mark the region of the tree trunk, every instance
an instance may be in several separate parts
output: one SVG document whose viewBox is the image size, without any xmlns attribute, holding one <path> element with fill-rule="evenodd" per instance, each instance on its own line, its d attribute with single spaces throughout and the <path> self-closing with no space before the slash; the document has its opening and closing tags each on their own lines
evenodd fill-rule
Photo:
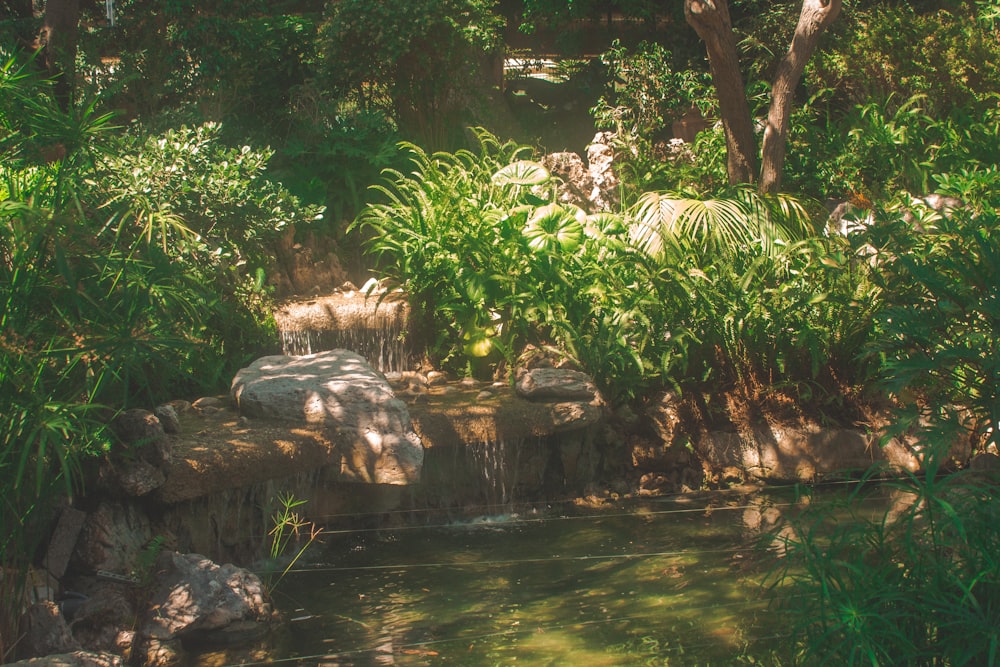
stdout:
<svg viewBox="0 0 1000 667">
<path fill-rule="evenodd" d="M 44 22 L 40 37 L 40 45 L 44 48 L 43 55 L 45 65 L 50 75 L 55 78 L 54 89 L 57 102 L 63 111 L 68 111 L 72 105 L 75 82 L 75 62 L 77 46 L 77 33 L 80 11 L 79 0 L 47 0 L 46 5 Z"/>
<path fill-rule="evenodd" d="M 757 149 L 745 87 L 740 68 L 736 41 L 732 26 L 727 0 L 685 0 L 685 18 L 706 45 L 713 80 L 719 100 L 721 118 L 726 136 L 728 176 L 730 184 L 755 182 L 757 173 Z"/>
<path fill-rule="evenodd" d="M 794 93 L 809 59 L 815 50 L 822 32 L 836 19 L 841 10 L 842 0 L 803 0 L 802 10 L 788 51 L 779 65 L 772 85 L 771 100 L 763 141 L 760 191 L 764 193 L 778 193 L 782 183 L 782 174 L 786 151 L 790 117 Z"/>
</svg>

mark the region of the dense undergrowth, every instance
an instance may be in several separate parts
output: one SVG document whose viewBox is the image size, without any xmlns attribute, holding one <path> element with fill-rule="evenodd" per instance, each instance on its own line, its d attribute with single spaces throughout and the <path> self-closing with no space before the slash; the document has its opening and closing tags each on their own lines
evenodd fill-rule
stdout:
<svg viewBox="0 0 1000 667">
<path fill-rule="evenodd" d="M 553 351 L 591 373 L 613 406 L 638 405 L 656 391 L 670 390 L 695 402 L 709 419 L 762 418 L 784 412 L 851 421 L 866 401 L 897 406 L 896 429 L 925 434 L 927 475 L 906 480 L 913 501 L 901 513 L 829 529 L 823 516 L 804 518 L 785 550 L 808 573 L 777 579 L 798 589 L 789 599 L 800 633 L 785 660 L 793 664 L 996 664 L 999 579 L 993 482 L 941 470 L 937 445 L 960 433 L 985 448 L 1000 429 L 1000 189 L 996 3 L 853 3 L 807 69 L 792 125 L 785 181 L 793 195 L 770 196 L 727 186 L 723 131 L 711 126 L 680 151 L 665 145 L 672 121 L 693 105 L 710 117 L 717 110 L 701 52 L 681 35 L 670 45 L 620 41 L 584 67 L 564 67 L 575 98 L 592 104 L 595 129 L 615 131 L 622 209 L 594 214 L 555 200 L 557 181 L 537 163 L 536 132 L 497 102 L 491 70 L 502 33 L 491 3 L 480 0 L 392 4 L 344 2 L 325 14 L 312 2 L 281 15 L 266 3 L 165 3 L 121 2 L 117 32 L 81 31 L 76 103 L 63 110 L 29 55 L 0 46 L 0 560 L 0 658 L 9 658 L 24 579 L 51 520 L 50 505 L 80 492 L 82 465 L 113 446 L 106 422 L 120 408 L 224 387 L 236 367 L 273 345 L 268 279 L 281 235 L 313 233 L 405 289 L 426 320 L 433 360 L 459 373 L 505 376 L 528 346 Z M 794 4 L 748 2 L 734 4 L 749 76 L 764 79 Z M 389 26 L 377 59 L 351 46 L 346 36 Z M 827 202 L 850 202 L 846 217 L 829 226 Z M 767 87 L 751 79 L 747 97 L 762 109 Z M 528 119 L 559 117 L 560 109 L 536 105 Z M 930 194 L 952 199 L 944 211 L 926 205 Z M 25 26 L 0 22 L 2 35 L 25 34 Z"/>
</svg>

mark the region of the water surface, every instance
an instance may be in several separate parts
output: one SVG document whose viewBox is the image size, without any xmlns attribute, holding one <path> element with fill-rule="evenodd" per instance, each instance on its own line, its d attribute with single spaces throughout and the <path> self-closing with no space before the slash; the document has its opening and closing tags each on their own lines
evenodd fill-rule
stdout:
<svg viewBox="0 0 1000 667">
<path fill-rule="evenodd" d="M 760 549 L 758 542 L 783 516 L 836 491 L 803 498 L 792 489 L 766 494 L 718 494 L 697 497 L 629 500 L 597 506 L 574 504 L 520 508 L 505 516 L 448 521 L 426 517 L 426 525 L 335 532 L 325 537 L 325 546 L 311 554 L 311 564 L 285 575 L 275 591 L 275 602 L 290 620 L 267 650 L 266 661 L 306 665 L 521 665 L 572 666 L 761 664 L 788 634 L 768 608 L 769 591 L 761 583 L 780 554 L 780 548 Z"/>
</svg>

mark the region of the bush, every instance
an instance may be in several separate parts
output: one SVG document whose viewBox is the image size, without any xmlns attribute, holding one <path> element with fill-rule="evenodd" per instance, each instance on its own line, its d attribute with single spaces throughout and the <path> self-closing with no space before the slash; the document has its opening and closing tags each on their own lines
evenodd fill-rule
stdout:
<svg viewBox="0 0 1000 667">
<path fill-rule="evenodd" d="M 607 69 L 609 81 L 608 89 L 592 112 L 600 129 L 625 130 L 651 142 L 668 139 L 671 135 L 671 124 L 694 106 L 707 118 L 717 114 L 714 90 L 707 72 L 690 69 L 675 70 L 671 51 L 659 44 L 651 42 L 642 42 L 633 49 L 624 48 L 617 39 L 610 49 L 600 57 Z"/>
<path fill-rule="evenodd" d="M 93 106 L 61 113 L 52 101 L 49 86 L 8 61 L 0 70 L 0 335 L 0 531 L 0 564 L 5 572 L 0 623 L 15 623 L 23 584 L 13 573 L 24 574 L 42 534 L 50 501 L 76 490 L 83 461 L 106 452 L 111 439 L 105 425 L 117 409 L 151 405 L 198 388 L 216 391 L 262 344 L 274 345 L 263 304 L 263 268 L 269 260 L 268 243 L 287 225 L 302 219 L 306 212 L 281 188 L 261 176 L 269 153 L 248 148 L 228 149 L 215 140 L 215 126 L 177 130 L 146 139 L 115 137 L 109 116 L 96 114 Z M 14 637 L 8 624 L 1 636 Z"/>
<path fill-rule="evenodd" d="M 812 90 L 836 89 L 838 99 L 851 104 L 864 104 L 867 100 L 926 98 L 926 111 L 933 116 L 944 115 L 956 107 L 981 110 L 992 104 L 991 100 L 1000 90 L 997 84 L 1000 79 L 1000 48 L 995 35 L 969 11 L 969 3 L 953 3 L 949 9 L 936 8 L 924 11 L 905 3 L 851 12 L 840 26 L 833 26 L 840 36 L 810 61 L 807 79 Z"/>
<path fill-rule="evenodd" d="M 828 401 L 864 377 L 855 360 L 871 329 L 871 308 L 865 272 L 852 269 L 850 248 L 816 238 L 806 211 L 789 198 L 764 198 L 744 190 L 706 201 L 652 193 L 624 213 L 588 215 L 572 206 L 555 203 L 550 174 L 527 158 L 528 150 L 480 133 L 481 150 L 428 155 L 411 145 L 415 168 L 408 173 L 389 172 L 392 183 L 379 189 L 386 202 L 368 207 L 354 224 L 371 232 L 370 250 L 381 258 L 383 274 L 408 292 L 417 307 L 428 316 L 437 357 L 459 369 L 478 359 L 513 362 L 526 344 L 553 345 L 586 368 L 612 403 L 625 402 L 659 386 L 741 390 L 756 400 L 765 385 L 779 384 L 798 399 Z"/>
<path fill-rule="evenodd" d="M 903 207 L 875 207 L 872 226 L 856 240 L 871 252 L 872 280 L 879 290 L 876 332 L 867 350 L 879 364 L 881 384 L 896 399 L 899 410 L 888 433 L 917 433 L 924 471 L 887 485 L 896 492 L 889 508 L 872 513 L 861 494 L 851 499 L 849 521 L 825 508 L 811 512 L 791 524 L 795 532 L 783 544 L 787 557 L 773 579 L 794 630 L 793 658 L 806 664 L 997 665 L 1000 659 L 1000 536 L 997 512 L 997 473 L 946 472 L 955 439 L 970 439 L 981 447 L 998 440 L 1000 420 L 1000 219 L 997 215 L 997 172 L 993 169 L 937 176 L 943 194 L 964 194 L 965 205 L 944 215 L 912 202 Z"/>
<path fill-rule="evenodd" d="M 954 439 L 955 433 L 970 429 L 975 442 L 996 441 L 1000 432 L 1000 225 L 994 200 L 968 203 L 971 209 L 960 209 L 944 215 L 923 208 L 918 230 L 897 211 L 877 211 L 876 222 L 864 237 L 877 250 L 875 279 L 881 290 L 882 311 L 878 318 L 878 334 L 871 347 L 882 363 L 884 386 L 902 400 L 905 410 L 898 424 L 900 428 L 919 423 L 932 425 L 934 440 Z M 953 184 L 959 179 L 942 179 Z"/>
</svg>

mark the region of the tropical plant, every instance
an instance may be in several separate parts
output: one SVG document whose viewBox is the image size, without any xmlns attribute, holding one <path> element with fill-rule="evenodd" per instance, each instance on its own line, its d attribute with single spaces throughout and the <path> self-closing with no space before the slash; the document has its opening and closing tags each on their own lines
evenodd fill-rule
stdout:
<svg viewBox="0 0 1000 667">
<path fill-rule="evenodd" d="M 104 423 L 107 416 L 96 402 L 123 369 L 111 363 L 113 332 L 131 327 L 127 305 L 135 290 L 118 289 L 122 277 L 145 273 L 147 266 L 131 263 L 119 253 L 109 254 L 98 248 L 91 233 L 74 224 L 74 214 L 83 208 L 76 172 L 92 168 L 96 145 L 107 130 L 107 119 L 87 110 L 70 116 L 55 107 L 47 84 L 11 59 L 0 70 L 0 233 L 0 445 L 0 563 L 5 593 L 0 600 L 0 659 L 6 660 L 15 642 L 29 563 L 38 547 L 50 501 L 72 493 L 80 479 L 82 461 L 103 451 L 111 440 Z M 90 336 L 102 327 L 113 327 L 108 336 Z M 57 143 L 60 129 L 65 139 Z"/>
<path fill-rule="evenodd" d="M 773 255 L 778 247 L 815 235 L 810 216 L 803 205 L 794 198 L 778 195 L 762 195 L 747 187 L 737 187 L 708 199 L 692 198 L 680 193 L 649 192 L 641 196 L 629 216 L 635 221 L 632 228 L 632 239 L 649 254 L 662 254 L 664 236 L 688 240 L 704 253 L 732 253 L 759 245 L 765 254 Z"/>
<path fill-rule="evenodd" d="M 931 665 L 997 665 L 1000 661 L 1000 564 L 995 482 L 963 473 L 941 475 L 941 458 L 930 456 L 923 476 L 910 475 L 879 487 L 860 485 L 845 507 L 817 505 L 785 526 L 778 541 L 783 555 L 771 576 L 777 608 L 786 613 L 792 636 L 786 656 L 794 664 L 876 665 L 880 664 Z M 866 497 L 873 488 L 890 491 L 890 503 Z M 873 503 L 883 508 L 872 511 Z"/>
<path fill-rule="evenodd" d="M 842 239 L 817 236 L 805 206 L 789 197 L 760 195 L 749 189 L 740 189 L 725 197 L 702 200 L 671 193 L 646 193 L 636 205 L 632 214 L 632 239 L 663 266 L 672 267 L 685 299 L 671 316 L 674 332 L 685 332 L 688 338 L 678 364 L 669 371 L 675 382 L 693 389 L 708 386 L 729 392 L 732 397 L 742 399 L 751 410 L 777 406 L 780 396 L 792 399 L 800 407 L 810 405 L 821 411 L 837 406 L 847 396 L 855 394 L 870 370 L 856 361 L 870 335 L 875 305 L 871 298 L 874 290 L 864 269 L 854 265 L 851 248 Z"/>
<path fill-rule="evenodd" d="M 527 160 L 529 149 L 512 143 L 502 144 L 486 132 L 478 131 L 479 152 L 465 151 L 429 155 L 409 144 L 416 169 L 410 174 L 390 171 L 391 184 L 378 188 L 385 202 L 369 206 L 354 224 L 370 233 L 369 249 L 383 261 L 383 275 L 405 288 L 416 306 L 430 319 L 429 329 L 439 335 L 431 344 L 438 359 L 461 370 L 499 361 L 513 362 L 525 345 L 559 343 L 565 352 L 588 365 L 604 388 L 616 396 L 631 380 L 644 375 L 644 364 L 631 342 L 661 335 L 647 328 L 638 300 L 651 310 L 651 292 L 634 290 L 636 280 L 612 274 L 618 266 L 651 267 L 647 258 L 625 244 L 626 228 L 615 215 L 589 216 L 576 207 L 555 203 L 552 177 L 540 164 Z M 633 383 L 627 393 L 639 391 L 639 383 Z M 618 289 L 632 290 L 626 297 Z"/>
<path fill-rule="evenodd" d="M 410 174 L 389 171 L 392 183 L 379 189 L 385 202 L 370 206 L 354 224 L 370 232 L 370 249 L 383 260 L 382 274 L 409 292 L 415 304 L 431 319 L 438 359 L 459 367 L 475 359 L 512 362 L 526 344 L 553 345 L 586 368 L 612 403 L 625 402 L 656 386 L 741 386 L 754 396 L 762 387 L 779 383 L 800 398 L 828 401 L 841 389 L 853 387 L 865 374 L 854 359 L 870 330 L 872 307 L 864 271 L 853 267 L 850 247 L 817 237 L 806 209 L 793 199 L 737 190 L 725 198 L 702 200 L 666 193 L 649 193 L 625 213 L 588 215 L 571 205 L 555 203 L 551 176 L 539 164 L 525 159 L 527 150 L 480 133 L 481 151 L 429 155 L 410 145 L 416 169 Z"/>
<path fill-rule="evenodd" d="M 832 114 L 828 106 L 831 91 L 824 91 L 803 107 L 792 141 L 794 148 L 790 160 L 795 175 L 789 179 L 795 186 L 818 197 L 856 200 L 867 208 L 872 201 L 893 200 L 902 190 L 921 196 L 934 190 L 936 175 L 991 168 L 995 151 L 1000 150 L 999 112 L 994 108 L 974 115 L 959 107 L 936 117 L 928 113 L 926 97 L 916 97 L 905 100 L 891 98 L 855 106 L 844 114 Z"/>
<path fill-rule="evenodd" d="M 492 175 L 526 154 L 527 149 L 512 143 L 501 144 L 489 134 L 479 132 L 479 154 L 467 150 L 429 155 L 414 144 L 403 144 L 412 156 L 414 171 L 408 174 L 389 169 L 385 173 L 392 183 L 374 188 L 385 200 L 367 207 L 353 224 L 370 235 L 369 250 L 382 261 L 381 269 L 386 278 L 404 287 L 419 310 L 430 318 L 428 330 L 437 333 L 431 349 L 444 361 L 487 356 L 492 349 L 492 339 L 499 334 L 512 348 L 517 322 L 510 310 L 516 307 L 513 296 L 507 289 L 511 280 L 524 269 L 519 267 L 513 277 L 507 272 L 517 264 L 514 258 L 519 251 L 511 218 L 503 216 L 516 194 L 528 188 L 513 182 L 501 187 L 493 187 Z M 526 169 L 520 180 L 548 177 L 543 171 Z M 506 302 L 508 313 L 500 312 Z"/>
<path fill-rule="evenodd" d="M 783 546 L 786 555 L 773 580 L 794 629 L 793 654 L 805 664 L 997 665 L 1000 661 L 1000 567 L 995 473 L 950 472 L 952 447 L 961 439 L 983 446 L 997 441 L 1000 412 L 1000 309 L 1000 252 L 995 169 L 936 176 L 943 194 L 966 194 L 964 204 L 943 214 L 915 201 L 873 207 L 871 226 L 852 241 L 857 248 L 865 247 L 880 305 L 874 316 L 875 331 L 866 348 L 877 363 L 883 388 L 896 399 L 898 407 L 888 433 L 916 434 L 922 467 L 919 474 L 903 472 L 901 481 L 885 484 L 896 492 L 890 507 L 872 514 L 861 494 L 851 499 L 849 521 L 821 509 L 794 521 Z"/>
<path fill-rule="evenodd" d="M 877 251 L 875 279 L 882 292 L 883 307 L 878 319 L 879 334 L 872 343 L 872 352 L 882 361 L 884 386 L 902 401 L 904 412 L 897 424 L 901 427 L 924 422 L 936 429 L 935 439 L 944 439 L 941 427 L 951 425 L 951 433 L 969 431 L 975 442 L 997 441 L 1000 424 L 1000 236 L 995 194 L 991 201 L 970 202 L 970 206 L 983 209 L 977 214 L 962 208 L 944 214 L 913 204 L 919 215 L 919 232 L 900 210 L 876 210 L 875 223 L 865 234 L 866 241 Z M 954 184 L 957 178 L 942 179 Z"/>
<path fill-rule="evenodd" d="M 267 155 L 248 148 L 231 150 L 212 143 L 208 129 L 177 131 L 139 143 L 115 138 L 110 116 L 98 113 L 94 105 L 63 112 L 52 102 L 50 86 L 11 60 L 0 69 L 0 305 L 0 533 L 0 563 L 13 596 L 4 596 L 4 620 L 15 620 L 21 599 L 17 576 L 23 576 L 43 534 L 48 503 L 78 491 L 84 460 L 108 452 L 112 436 L 105 426 L 116 410 L 179 396 L 194 387 L 217 386 L 262 338 L 261 276 L 267 243 L 281 226 L 300 217 L 298 206 L 285 192 L 259 178 Z M 15 636 L 11 627 L 4 627 L 3 637 Z M 227 344 L 243 347 L 233 355 Z"/>
</svg>

